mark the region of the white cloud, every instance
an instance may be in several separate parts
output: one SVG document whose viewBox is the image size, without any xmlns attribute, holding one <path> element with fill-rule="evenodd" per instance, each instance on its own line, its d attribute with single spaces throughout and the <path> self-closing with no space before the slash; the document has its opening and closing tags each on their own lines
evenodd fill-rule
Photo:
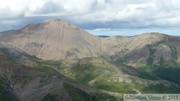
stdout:
<svg viewBox="0 0 180 101">
<path fill-rule="evenodd" d="M 113 29 L 109 28 L 96 28 L 98 29 L 94 29 L 93 31 L 98 31 L 96 32 L 101 31 L 108 31 Z"/>
<path fill-rule="evenodd" d="M 92 28 L 96 29 L 100 28 L 104 29 L 109 28 L 113 29 L 114 28 L 122 28 L 127 27 L 125 28 L 140 27 L 169 27 L 180 26 L 180 1 L 176 0 L 15 0 L 17 1 L 11 0 L 0 0 L 0 26 L 2 31 L 5 25 L 4 30 L 11 27 L 6 27 L 12 25 L 12 29 L 14 26 L 18 26 L 18 24 L 22 24 L 24 22 L 37 22 L 37 17 L 41 21 L 40 17 L 43 19 L 56 17 L 65 19 L 74 23 L 84 28 Z M 30 19 L 32 21 L 26 21 Z"/>
</svg>

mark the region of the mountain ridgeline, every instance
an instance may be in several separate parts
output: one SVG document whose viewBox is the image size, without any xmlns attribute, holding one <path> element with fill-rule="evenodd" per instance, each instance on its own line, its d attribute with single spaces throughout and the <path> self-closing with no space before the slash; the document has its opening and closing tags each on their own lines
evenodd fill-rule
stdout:
<svg viewBox="0 0 180 101">
<path fill-rule="evenodd" d="M 171 36 L 156 32 L 146 33 L 132 37 L 123 37 L 119 36 L 109 37 L 100 37 L 94 36 L 72 24 L 66 21 L 58 19 L 52 19 L 36 24 L 30 24 L 21 29 L 2 32 L 0 32 L 0 100 L 7 101 L 82 101 L 122 101 L 124 93 L 180 93 L 180 37 Z"/>
</svg>

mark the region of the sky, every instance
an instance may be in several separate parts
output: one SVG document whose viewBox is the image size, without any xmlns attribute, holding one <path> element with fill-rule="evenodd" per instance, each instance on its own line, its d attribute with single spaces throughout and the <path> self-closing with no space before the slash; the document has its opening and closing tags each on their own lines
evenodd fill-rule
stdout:
<svg viewBox="0 0 180 101">
<path fill-rule="evenodd" d="M 176 36 L 180 36 L 180 31 L 179 33 L 180 25 L 180 0 L 0 0 L 0 31 L 15 29 L 19 29 L 28 24 L 33 23 L 38 23 L 43 21 L 49 19 L 57 18 L 66 20 L 85 30 L 95 35 L 102 35 L 115 36 L 113 35 L 130 36 L 150 32 L 159 32 L 167 34 Z"/>
</svg>

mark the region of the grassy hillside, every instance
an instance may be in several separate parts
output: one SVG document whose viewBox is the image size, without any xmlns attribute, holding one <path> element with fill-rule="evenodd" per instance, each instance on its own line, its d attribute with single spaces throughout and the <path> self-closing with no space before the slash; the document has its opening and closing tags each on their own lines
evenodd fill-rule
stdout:
<svg viewBox="0 0 180 101">
<path fill-rule="evenodd" d="M 95 101 L 104 101 L 102 100 L 116 101 L 116 97 L 112 96 L 109 94 L 97 89 L 92 88 L 88 86 L 86 86 L 82 85 L 87 83 L 85 82 L 79 82 L 79 83 L 61 74 L 59 70 L 57 70 L 61 65 L 62 63 L 58 61 L 45 61 L 35 58 L 26 58 L 25 60 L 21 60 L 21 62 L 16 61 L 21 57 L 15 59 L 11 57 L 9 57 L 10 55 L 6 56 L 6 54 L 0 52 L 0 77 L 5 79 L 0 79 L 0 100 L 3 101 L 16 101 L 15 96 L 11 94 L 9 90 L 11 90 L 16 94 L 18 94 L 17 99 L 18 100 L 22 101 L 28 97 L 28 101 L 40 101 L 38 100 L 45 101 L 68 101 L 66 100 L 71 101 L 69 100 L 76 101 L 88 101 L 87 99 Z M 85 75 L 90 76 L 89 79 L 86 80 L 87 82 L 97 76 L 98 75 L 94 76 L 96 74 L 86 74 L 89 72 L 84 72 Z M 80 81 L 84 81 L 83 78 L 78 78 L 77 74 L 74 78 Z M 80 67 L 78 68 L 76 72 L 79 75 L 81 71 L 82 72 Z M 29 63 L 24 64 L 27 59 Z M 90 65 L 84 67 L 87 67 L 85 68 L 91 67 Z M 30 64 L 32 63 L 36 65 L 34 65 Z M 34 92 L 36 93 L 31 93 Z"/>
<path fill-rule="evenodd" d="M 57 70 L 61 73 L 85 85 L 87 85 L 93 87 L 97 89 L 101 89 L 102 90 L 116 92 L 120 94 L 128 93 L 132 93 L 138 91 L 144 93 L 179 93 L 179 92 L 178 84 L 176 79 L 176 82 L 172 82 L 172 80 L 164 78 L 161 76 L 164 75 L 157 72 L 160 72 L 166 74 L 166 76 L 164 77 L 172 77 L 170 76 L 178 77 L 178 75 L 173 75 L 174 73 L 178 73 L 178 68 L 172 68 L 171 70 L 167 70 L 168 71 L 172 71 L 172 73 L 173 74 L 164 72 L 165 70 L 166 72 L 166 68 L 154 67 L 157 69 L 152 69 L 154 65 L 148 67 L 148 65 L 144 67 L 140 67 L 136 68 L 129 66 L 128 65 L 116 62 L 112 63 L 105 59 L 102 59 L 93 58 L 89 59 L 82 59 L 78 61 L 72 63 L 67 61 L 66 62 L 64 61 L 57 65 L 53 64 L 52 65 Z M 162 70 L 158 70 L 161 69 L 162 68 Z M 167 83 L 167 85 L 164 84 Z M 84 63 L 81 62 L 83 61 Z M 117 65 L 112 65 L 115 64 Z"/>
</svg>

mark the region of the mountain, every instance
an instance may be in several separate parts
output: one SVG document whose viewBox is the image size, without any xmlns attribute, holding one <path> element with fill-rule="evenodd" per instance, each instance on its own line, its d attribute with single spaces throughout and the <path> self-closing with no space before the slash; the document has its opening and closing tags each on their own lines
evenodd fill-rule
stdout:
<svg viewBox="0 0 180 101">
<path fill-rule="evenodd" d="M 18 48 L 25 51 L 31 55 L 35 55 L 37 57 L 48 60 L 56 60 L 70 58 L 76 58 L 93 57 L 97 56 L 98 48 L 99 50 L 98 44 L 100 44 L 100 39 L 82 30 L 66 21 L 58 19 L 51 19 L 53 20 L 48 20 L 41 23 L 35 24 L 30 24 L 19 30 L 12 31 L 8 31 L 0 33 L 0 38 L 1 42 L 3 42 Z"/>
<path fill-rule="evenodd" d="M 149 62 L 153 62 L 149 64 L 158 64 L 158 62 L 162 59 L 166 61 L 168 61 L 172 60 L 178 63 L 180 62 L 179 53 L 180 55 L 180 44 L 179 46 L 180 41 L 180 37 L 176 37 L 170 36 L 163 34 L 155 32 L 153 33 L 147 33 L 137 36 L 130 38 L 129 38 L 125 41 L 124 45 L 117 45 L 117 44 L 113 47 L 116 47 L 120 46 L 119 50 L 116 51 L 116 58 L 121 60 L 124 59 L 125 59 L 126 63 L 129 65 L 137 67 L 138 66 L 147 64 Z M 121 38 L 117 38 L 117 40 L 121 41 L 123 39 Z"/>
<path fill-rule="evenodd" d="M 4 47 L 0 47 L 0 100 L 5 101 L 78 101 L 86 101 L 90 99 L 93 100 L 99 101 L 104 100 L 108 100 L 115 99 L 117 98 L 109 94 L 96 89 L 85 86 L 65 76 L 58 72 L 54 69 L 50 67 L 47 62 L 41 60 L 30 56 L 23 52 L 23 53 L 15 49 L 2 46 Z M 24 64 L 22 61 L 26 61 L 27 59 L 29 63 Z M 20 60 L 21 60 L 21 62 L 16 62 Z M 14 54 L 19 54 L 17 58 L 17 55 Z M 21 59 L 23 58 L 21 57 L 27 57 L 25 58 Z"/>
<path fill-rule="evenodd" d="M 77 59 L 89 57 L 97 57 L 101 56 L 106 57 L 110 57 L 115 60 L 117 58 L 122 60 L 121 58 L 126 59 L 127 63 L 132 66 L 136 66 L 142 63 L 146 63 L 149 56 L 151 48 L 156 48 L 157 52 L 155 54 L 156 58 L 154 62 L 157 63 L 162 56 L 166 57 L 166 60 L 171 58 L 171 51 L 176 51 L 171 48 L 175 48 L 178 55 L 180 51 L 178 43 L 180 39 L 176 37 L 169 36 L 154 32 L 155 33 L 148 33 L 137 36 L 131 37 L 122 37 L 118 36 L 116 37 L 112 37 L 102 38 L 94 36 L 82 30 L 66 21 L 58 19 L 52 19 L 36 24 L 30 24 L 19 30 L 13 30 L 0 33 L 0 42 L 5 43 L 13 47 L 18 48 L 26 52 L 31 55 L 33 55 L 39 58 L 47 60 L 54 60 L 73 59 Z M 157 45 L 154 47 L 151 45 Z M 160 50 L 162 54 L 159 54 Z M 177 61 L 180 62 L 179 58 Z"/>
<path fill-rule="evenodd" d="M 146 33 L 132 37 L 112 36 L 114 37 L 96 37 L 82 30 L 66 21 L 58 19 L 52 19 L 36 24 L 30 24 L 21 29 L 2 32 L 0 34 L 0 85 L 0 98 L 13 99 L 16 101 L 24 101 L 24 99 L 29 99 L 35 101 L 46 101 L 46 99 L 50 99 L 54 101 L 108 101 L 121 101 L 123 98 L 123 94 L 128 93 L 180 93 L 180 37 L 171 36 L 156 32 Z"/>
</svg>

